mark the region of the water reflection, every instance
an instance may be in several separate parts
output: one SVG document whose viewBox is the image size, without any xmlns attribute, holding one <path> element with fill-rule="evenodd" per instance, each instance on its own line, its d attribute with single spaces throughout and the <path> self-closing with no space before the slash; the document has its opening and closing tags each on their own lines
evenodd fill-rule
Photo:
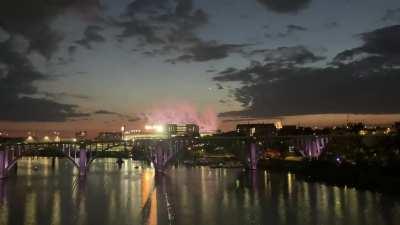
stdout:
<svg viewBox="0 0 400 225">
<path fill-rule="evenodd" d="M 7 188 L 5 180 L 0 179 L 0 206 L 4 204 L 5 204 L 5 203 L 7 192 L 6 188 Z"/>
<path fill-rule="evenodd" d="M 332 187 L 321 184 L 304 182 L 293 174 L 287 173 L 272 173 L 265 171 L 249 172 L 238 169 L 213 169 L 206 167 L 189 168 L 183 167 L 173 167 L 165 176 L 157 176 L 152 168 L 144 163 L 126 160 L 120 169 L 114 159 L 102 159 L 94 161 L 86 179 L 80 179 L 72 164 L 64 159 L 37 159 L 27 158 L 20 161 L 17 174 L 0 183 L 0 224 L 55 224 L 146 224 L 150 225 L 181 224 L 215 225 L 228 224 L 270 224 L 274 225 L 295 224 L 324 224 L 328 225 L 355 224 L 371 225 L 380 224 L 395 225 L 400 219 L 400 207 L 399 202 L 390 197 L 370 192 L 359 191 L 349 188 Z"/>
</svg>

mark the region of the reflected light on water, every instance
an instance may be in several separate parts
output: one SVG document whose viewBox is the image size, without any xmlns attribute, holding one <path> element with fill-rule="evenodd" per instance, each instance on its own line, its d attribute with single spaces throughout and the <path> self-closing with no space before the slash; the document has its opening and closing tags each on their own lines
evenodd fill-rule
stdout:
<svg viewBox="0 0 400 225">
<path fill-rule="evenodd" d="M 65 159 L 56 159 L 54 165 L 51 159 L 39 159 L 26 158 L 19 161 L 17 173 L 0 183 L 0 225 L 21 224 L 28 225 L 52 224 L 57 225 L 81 224 L 162 225 L 167 224 L 184 225 L 188 224 L 205 225 L 219 225 L 224 224 L 237 225 L 260 224 L 289 225 L 293 224 L 304 225 L 313 224 L 336 225 L 371 225 L 382 224 L 397 225 L 395 221 L 400 221 L 400 203 L 394 199 L 380 194 L 343 187 L 334 187 L 316 183 L 308 183 L 291 173 L 274 173 L 266 171 L 245 172 L 240 169 L 214 169 L 207 167 L 174 167 L 164 176 L 155 176 L 153 168 L 144 163 L 125 159 L 124 165 L 120 170 L 113 159 L 98 159 L 94 161 L 86 178 L 81 180 L 74 170 L 74 166 Z M 33 169 L 36 165 L 40 169 Z"/>
<path fill-rule="evenodd" d="M 51 223 L 53 225 L 57 225 L 61 224 L 61 202 L 60 191 L 57 191 L 54 193 L 53 200 L 52 214 Z"/>
<path fill-rule="evenodd" d="M 36 208 L 37 210 L 36 197 L 37 197 L 36 192 L 31 192 L 26 195 L 25 212 L 26 212 L 25 215 L 24 224 L 28 224 L 35 225 L 37 224 L 36 217 Z"/>
</svg>

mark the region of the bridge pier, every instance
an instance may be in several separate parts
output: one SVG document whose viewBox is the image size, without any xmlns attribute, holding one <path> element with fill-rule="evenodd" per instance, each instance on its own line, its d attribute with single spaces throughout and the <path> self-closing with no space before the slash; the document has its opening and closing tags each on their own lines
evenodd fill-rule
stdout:
<svg viewBox="0 0 400 225">
<path fill-rule="evenodd" d="M 166 166 L 167 159 L 163 146 L 160 145 L 162 144 L 158 144 L 156 147 L 155 152 L 153 156 L 153 163 L 156 170 L 156 172 L 160 173 L 164 172 L 165 164 Z"/>
<path fill-rule="evenodd" d="M 8 173 L 7 168 L 7 154 L 5 150 L 0 150 L 0 179 L 2 179 L 6 178 Z"/>
<path fill-rule="evenodd" d="M 251 144 L 250 142 L 250 147 L 248 157 L 248 168 L 251 170 L 256 170 L 257 168 L 258 159 L 257 148 L 257 144 L 253 142 Z"/>
<path fill-rule="evenodd" d="M 85 176 L 87 172 L 88 168 L 88 166 L 87 153 L 86 148 L 81 147 L 79 151 L 79 175 L 81 176 Z"/>
<path fill-rule="evenodd" d="M 171 142 L 167 143 L 157 143 L 155 150 L 151 152 L 151 159 L 155 168 L 156 172 L 160 174 L 164 173 L 165 169 L 166 169 L 169 162 L 177 153 L 177 148 L 176 143 L 172 143 Z"/>
<path fill-rule="evenodd" d="M 5 181 L 4 181 L 0 179 L 0 205 L 1 207 L 4 202 L 6 198 L 7 194 L 7 188 L 5 184 Z"/>
<path fill-rule="evenodd" d="M 0 179 L 4 179 L 5 178 L 9 175 L 11 168 L 15 168 L 17 165 L 17 159 L 22 156 L 21 147 L 22 146 L 15 146 L 17 147 L 10 148 L 2 147 L 0 150 Z"/>
</svg>

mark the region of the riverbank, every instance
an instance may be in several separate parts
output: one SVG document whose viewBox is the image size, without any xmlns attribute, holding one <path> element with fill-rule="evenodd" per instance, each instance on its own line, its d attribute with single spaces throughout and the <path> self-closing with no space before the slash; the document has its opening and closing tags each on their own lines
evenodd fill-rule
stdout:
<svg viewBox="0 0 400 225">
<path fill-rule="evenodd" d="M 235 156 L 231 154 L 202 154 L 202 156 L 200 157 L 191 157 L 190 159 L 186 158 L 183 162 L 185 165 L 194 166 L 208 166 L 212 168 L 244 168 L 244 166 L 241 162 L 237 160 Z"/>
<path fill-rule="evenodd" d="M 367 190 L 396 195 L 400 195 L 400 176 L 398 171 L 400 171 L 400 165 L 383 167 L 374 165 L 362 165 L 342 164 L 338 164 L 326 161 L 296 161 L 274 160 L 260 160 L 259 164 L 259 168 L 274 171 L 292 172 L 299 175 L 299 178 L 309 182 L 320 182 L 337 186 L 347 186 L 356 188 L 362 190 Z"/>
<path fill-rule="evenodd" d="M 327 185 L 353 187 L 362 190 L 367 190 L 400 196 L 400 165 L 395 165 L 383 167 L 382 166 L 366 164 L 358 164 L 358 165 L 342 163 L 340 164 L 333 162 L 319 160 L 317 161 L 296 161 L 276 159 L 261 159 L 258 164 L 258 168 L 276 172 L 290 172 L 296 174 L 298 178 L 308 182 L 315 182 L 329 184 Z M 191 166 L 208 166 L 212 168 L 244 168 L 246 167 L 233 156 L 229 155 L 217 155 L 210 154 L 193 158 L 189 160 L 184 160 L 184 164 Z"/>
</svg>

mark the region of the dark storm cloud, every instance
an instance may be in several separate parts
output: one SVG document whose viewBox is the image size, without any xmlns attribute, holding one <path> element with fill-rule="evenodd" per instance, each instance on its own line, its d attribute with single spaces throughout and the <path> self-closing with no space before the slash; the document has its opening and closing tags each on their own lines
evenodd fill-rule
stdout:
<svg viewBox="0 0 400 225">
<path fill-rule="evenodd" d="M 396 8 L 398 9 L 388 9 L 382 19 L 383 21 L 400 22 L 400 8 Z"/>
<path fill-rule="evenodd" d="M 2 73 L 0 77 L 0 101 L 1 105 L 0 116 L 0 120 L 5 121 L 65 121 L 70 118 L 88 116 L 88 114 L 77 112 L 77 105 L 59 103 L 49 99 L 43 98 L 35 98 L 30 96 L 41 94 L 33 84 L 34 82 L 44 80 L 50 79 L 50 77 L 36 70 L 24 53 L 20 53 L 12 49 L 11 40 L 6 42 L 0 43 L 0 65 L 2 65 Z"/>
<path fill-rule="evenodd" d="M 76 43 L 85 47 L 88 49 L 91 49 L 91 43 L 96 42 L 94 43 L 99 43 L 104 42 L 107 40 L 99 33 L 104 30 L 103 29 L 102 27 L 94 25 L 89 25 L 85 30 L 83 39 L 76 41 Z"/>
<path fill-rule="evenodd" d="M 168 60 L 173 63 L 181 61 L 184 62 L 191 62 L 195 61 L 197 62 L 201 62 L 220 59 L 225 58 L 231 53 L 240 53 L 242 49 L 249 45 L 243 44 L 220 44 L 214 41 L 208 42 L 201 42 L 185 50 L 186 54 L 182 55 L 175 59 Z"/>
<path fill-rule="evenodd" d="M 164 53 L 167 51 L 178 51 L 191 45 L 195 45 L 202 41 L 195 35 L 195 30 L 199 28 L 208 22 L 208 15 L 201 9 L 195 9 L 193 6 L 192 0 L 144 0 L 138 0 L 140 1 L 135 1 L 128 5 L 126 12 L 122 18 L 114 24 L 123 28 L 122 33 L 118 36 L 122 41 L 128 38 L 137 37 L 142 41 L 142 45 L 145 46 L 146 44 L 159 46 L 160 50 L 152 52 L 156 52 Z"/>
<path fill-rule="evenodd" d="M 364 42 L 362 46 L 342 52 L 335 59 L 335 66 L 319 67 L 306 67 L 297 65 L 291 66 L 278 66 L 274 63 L 267 62 L 263 63 L 253 63 L 246 69 L 223 71 L 213 79 L 219 82 L 236 81 L 242 83 L 242 87 L 238 88 L 234 91 L 234 98 L 243 106 L 245 110 L 226 112 L 220 115 L 225 116 L 261 117 L 272 116 L 333 113 L 370 113 L 374 114 L 387 113 L 400 113 L 400 105 L 396 103 L 400 97 L 398 90 L 400 83 L 400 46 L 398 42 L 399 38 L 399 26 L 392 26 L 359 35 Z M 288 61 L 284 55 L 279 61 Z M 302 60 L 293 60 L 302 63 Z"/>
<path fill-rule="evenodd" d="M 400 25 L 397 25 L 375 30 L 371 32 L 361 34 L 360 36 L 364 43 L 362 46 L 352 49 L 344 51 L 336 56 L 333 63 L 339 64 L 359 59 L 361 57 L 367 57 L 366 61 L 367 60 L 372 63 L 373 62 L 380 64 L 386 64 L 387 66 L 400 64 Z"/>
<path fill-rule="evenodd" d="M 312 0 L 258 0 L 256 1 L 263 5 L 268 9 L 275 12 L 280 13 L 296 13 L 306 8 L 307 8 L 311 1 Z"/>
<path fill-rule="evenodd" d="M 0 111 L 0 120 L 11 121 L 65 121 L 71 118 L 89 116 L 89 114 L 79 112 L 77 106 L 72 104 L 65 104 L 55 101 L 54 96 L 34 97 L 44 95 L 34 85 L 35 82 L 51 79 L 49 75 L 41 73 L 35 68 L 30 60 L 27 56 L 32 52 L 36 52 L 49 60 L 57 50 L 63 38 L 62 34 L 53 29 L 52 22 L 59 16 L 69 10 L 76 11 L 87 18 L 91 17 L 94 18 L 97 11 L 100 7 L 98 0 L 85 0 L 81 1 L 69 0 L 55 0 L 37 1 L 15 0 L 2 0 L 0 3 L 0 17 L 1 37 L 6 33 L 8 37 L 7 39 L 3 38 L 0 42 L 0 63 L 1 67 L 0 82 L 0 100 L 2 107 Z M 75 51 L 70 47 L 69 51 L 71 54 Z"/>
<path fill-rule="evenodd" d="M 4 97 L 0 97 L 2 104 L 2 109 L 0 112 L 0 120 L 4 121 L 27 122 L 63 122 L 70 118 L 79 117 L 84 117 L 89 116 L 89 114 L 77 112 L 77 106 L 72 104 L 63 104 L 52 101 L 47 99 L 41 98 L 22 97 L 10 96 L 6 97 L 2 96 Z"/>
<path fill-rule="evenodd" d="M 77 10 L 85 13 L 87 17 L 89 12 L 93 12 L 96 10 L 89 10 L 101 7 L 97 0 L 86 0 L 82 1 L 66 0 L 60 1 L 56 0 L 38 1 L 14 0 L 2 0 L 0 3 L 0 26 L 11 34 L 19 34 L 30 42 L 29 50 L 38 52 L 48 59 L 49 59 L 58 48 L 59 44 L 63 36 L 51 28 L 51 22 L 59 15 L 63 13 L 67 10 Z"/>
</svg>

